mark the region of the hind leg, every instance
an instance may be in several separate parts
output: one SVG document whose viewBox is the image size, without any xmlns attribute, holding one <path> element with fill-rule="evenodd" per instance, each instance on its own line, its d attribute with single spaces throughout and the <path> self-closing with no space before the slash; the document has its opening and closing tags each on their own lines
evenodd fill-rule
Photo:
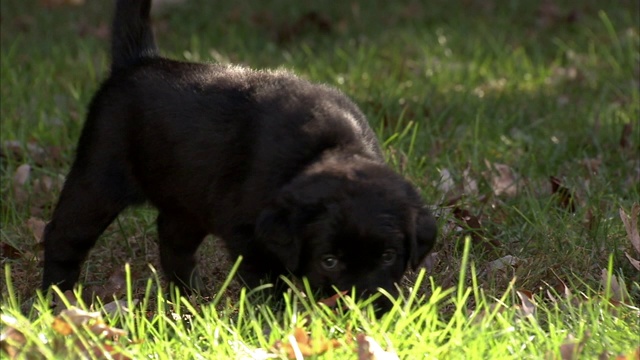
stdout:
<svg viewBox="0 0 640 360">
<path fill-rule="evenodd" d="M 75 165 L 68 176 L 51 220 L 45 228 L 44 241 L 44 267 L 42 287 L 45 291 L 50 285 L 58 285 L 62 291 L 71 289 L 78 280 L 82 263 L 100 235 L 122 210 L 131 204 L 139 201 L 132 184 L 126 180 L 125 173 L 113 168 L 107 169 L 102 169 L 98 166 L 81 168 Z"/>
<path fill-rule="evenodd" d="M 161 210 L 157 220 L 157 224 L 159 240 L 160 258 L 163 270 L 168 279 L 184 291 L 188 292 L 193 291 L 200 292 L 204 291 L 204 285 L 197 271 L 195 254 L 199 246 L 208 232 L 203 229 L 193 220 L 182 214 L 176 214 L 167 212 Z"/>
</svg>

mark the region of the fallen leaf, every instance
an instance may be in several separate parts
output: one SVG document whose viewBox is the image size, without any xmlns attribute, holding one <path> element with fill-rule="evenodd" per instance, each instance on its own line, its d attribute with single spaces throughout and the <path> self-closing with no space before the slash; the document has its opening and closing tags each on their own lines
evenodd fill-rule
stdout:
<svg viewBox="0 0 640 360">
<path fill-rule="evenodd" d="M 14 185 L 14 186 L 21 187 L 25 185 L 25 184 L 28 180 L 30 176 L 31 170 L 31 166 L 27 164 L 22 164 L 16 169 L 13 181 Z"/>
<path fill-rule="evenodd" d="M 361 333 L 356 336 L 356 340 L 358 348 L 357 352 L 358 354 L 358 360 L 399 360 L 398 355 L 394 352 L 390 351 L 386 351 L 372 338 Z"/>
<path fill-rule="evenodd" d="M 430 252 L 425 258 L 419 266 L 420 267 L 426 269 L 427 273 L 429 274 L 434 273 L 435 268 L 439 264 L 441 255 L 440 252 Z"/>
<path fill-rule="evenodd" d="M 500 313 L 504 312 L 509 308 L 503 303 L 491 303 L 486 306 L 482 307 L 479 311 L 477 309 L 473 310 L 467 310 L 468 315 L 472 320 L 474 324 L 480 324 L 487 314 Z"/>
<path fill-rule="evenodd" d="M 485 160 L 485 164 L 489 169 L 490 173 L 487 174 L 490 178 L 491 185 L 493 192 L 496 196 L 505 195 L 509 197 L 512 197 L 518 194 L 517 178 L 516 174 L 511 167 L 505 164 L 495 163 L 491 164 L 489 161 Z"/>
<path fill-rule="evenodd" d="M 520 309 L 521 315 L 526 317 L 529 316 L 535 316 L 536 310 L 536 304 L 533 298 L 533 294 L 529 291 L 525 290 L 517 290 L 516 293 L 520 299 L 521 303 Z"/>
<path fill-rule="evenodd" d="M 624 124 L 622 131 L 619 144 L 621 148 L 625 149 L 630 147 L 630 139 L 632 132 L 632 124 L 631 122 Z"/>
<path fill-rule="evenodd" d="M 43 237 L 46 224 L 42 219 L 32 217 L 27 220 L 27 226 L 31 231 L 37 243 L 41 242 Z"/>
<path fill-rule="evenodd" d="M 639 347 L 634 350 L 634 351 L 629 353 L 625 355 L 620 355 L 615 358 L 617 360 L 639 360 L 640 358 L 640 345 Z"/>
<path fill-rule="evenodd" d="M 437 188 L 441 193 L 446 194 L 455 189 L 455 183 L 453 179 L 449 170 L 445 168 L 444 168 L 440 170 L 440 180 L 437 184 Z"/>
<path fill-rule="evenodd" d="M 21 164 L 16 170 L 13 179 L 13 185 L 14 195 L 16 202 L 21 203 L 25 202 L 28 198 L 28 194 L 24 187 L 27 182 L 29 178 L 31 173 L 31 169 L 30 165 L 26 164 Z"/>
<path fill-rule="evenodd" d="M 466 225 L 466 231 L 471 237 L 473 245 L 482 247 L 483 251 L 487 252 L 492 251 L 499 247 L 500 243 L 495 240 L 489 239 L 486 234 L 481 225 L 480 219 L 467 210 L 456 207 L 453 210 L 454 217 L 459 220 L 462 224 Z"/>
<path fill-rule="evenodd" d="M 127 313 L 131 311 L 127 305 L 127 301 L 123 300 L 115 300 L 102 306 L 101 311 L 105 314 L 110 316 L 114 316 L 122 310 L 123 312 Z M 132 306 L 136 306 L 140 301 L 137 299 L 133 299 L 133 303 Z"/>
<path fill-rule="evenodd" d="M 640 271 L 640 261 L 633 258 L 625 251 L 625 255 L 634 268 L 635 268 Z"/>
<path fill-rule="evenodd" d="M 50 193 L 53 188 L 53 180 L 48 176 L 44 176 L 42 177 L 34 180 L 33 185 L 34 190 L 39 192 L 46 193 Z"/>
<path fill-rule="evenodd" d="M 337 306 L 337 301 L 348 293 L 348 291 L 342 291 L 328 298 L 322 299 L 318 301 L 319 304 L 323 304 L 331 308 L 333 308 Z"/>
<path fill-rule="evenodd" d="M 126 335 L 126 331 L 124 330 L 112 327 L 104 323 L 100 312 L 89 312 L 75 307 L 71 307 L 68 309 L 62 310 L 59 315 L 54 318 L 53 329 L 60 334 L 67 336 L 74 333 L 76 329 L 83 327 L 92 332 L 93 334 L 109 338 L 113 338 Z"/>
<path fill-rule="evenodd" d="M 88 355 L 91 354 L 91 358 L 103 359 L 124 360 L 131 360 L 131 358 L 126 356 L 122 354 L 116 349 L 112 346 L 107 344 L 95 345 L 90 348 L 91 349 L 86 349 L 83 343 L 79 341 L 76 345 L 79 348 L 83 349 L 83 352 Z"/>
<path fill-rule="evenodd" d="M 74 292 L 70 290 L 66 290 L 61 297 L 57 292 L 53 292 L 53 298 L 52 305 L 58 314 L 66 308 L 67 308 L 66 303 L 68 303 L 69 307 L 73 307 L 78 304 L 78 300 L 76 297 Z"/>
<path fill-rule="evenodd" d="M 580 161 L 580 164 L 584 166 L 586 169 L 589 175 L 594 174 L 592 175 L 596 175 L 599 173 L 599 169 L 602 163 L 602 158 L 600 157 L 596 157 L 598 158 L 587 158 Z"/>
<path fill-rule="evenodd" d="M 571 291 L 564 281 L 561 279 L 556 275 L 556 277 L 559 282 L 559 284 L 553 288 L 556 294 L 560 295 L 566 300 L 572 300 L 573 296 L 572 292 Z M 548 288 L 546 291 L 549 298 L 552 302 L 557 303 L 558 303 L 558 298 L 557 300 Z"/>
<path fill-rule="evenodd" d="M 561 180 L 551 175 L 550 180 L 552 188 L 552 194 L 557 196 L 561 207 L 570 211 L 571 212 L 575 212 L 575 198 L 571 191 L 563 185 Z"/>
<path fill-rule="evenodd" d="M 321 354 L 332 349 L 340 346 L 340 343 L 335 339 L 328 340 L 323 338 L 311 339 L 307 333 L 303 328 L 297 327 L 293 330 L 293 334 L 288 337 L 288 342 L 284 342 L 279 340 L 274 344 L 274 350 L 278 353 L 286 355 L 290 359 L 302 359 L 302 358 Z"/>
<path fill-rule="evenodd" d="M 477 181 L 471 177 L 470 173 L 471 171 L 470 166 L 466 166 L 468 167 L 463 171 L 463 190 L 465 194 L 470 195 L 477 195 L 478 193 L 478 188 Z"/>
<path fill-rule="evenodd" d="M 101 299 L 106 299 L 110 300 L 116 298 L 118 298 L 124 295 L 126 291 L 126 274 L 124 268 L 120 267 L 113 271 L 103 286 L 100 286 L 95 292 L 95 296 Z"/>
<path fill-rule="evenodd" d="M 22 142 L 15 140 L 9 140 L 3 142 L 0 151 L 0 157 L 6 158 L 23 159 L 21 155 L 23 151 Z"/>
<path fill-rule="evenodd" d="M 13 359 L 17 358 L 21 350 L 27 342 L 27 340 L 23 333 L 17 329 L 18 323 L 17 319 L 6 314 L 0 314 L 0 321 L 3 330 L 0 334 L 0 351 L 6 353 L 9 359 Z"/>
<path fill-rule="evenodd" d="M 87 21 L 80 21 L 77 26 L 77 32 L 80 37 L 91 36 L 101 40 L 107 40 L 110 34 L 110 25 L 106 22 L 103 21 L 98 23 Z M 154 1 L 153 6 L 155 7 L 156 3 Z"/>
<path fill-rule="evenodd" d="M 112 339 L 114 339 L 120 336 L 126 336 L 127 332 L 125 330 L 109 326 L 102 321 L 102 317 L 96 321 L 96 323 L 87 328 L 96 335 Z"/>
<path fill-rule="evenodd" d="M 628 238 L 638 254 L 640 254 L 640 234 L 638 228 L 638 219 L 640 212 L 640 204 L 636 203 L 632 206 L 631 215 L 629 216 L 627 215 L 623 208 L 620 208 L 619 212 L 627 233 Z"/>
<path fill-rule="evenodd" d="M 36 142 L 32 141 L 28 142 L 25 146 L 21 141 L 11 140 L 2 143 L 2 148 L 0 148 L 0 156 L 13 159 L 15 161 L 33 163 L 40 166 L 51 165 L 58 165 L 66 163 L 63 158 L 63 149 L 58 146 L 49 146 L 45 147 L 39 146 Z"/>
<path fill-rule="evenodd" d="M 545 28 L 549 27 L 555 23 L 560 16 L 560 9 L 554 2 L 550 1 L 543 1 L 539 6 L 537 12 L 537 25 L 541 28 Z"/>
<path fill-rule="evenodd" d="M 238 349 L 236 355 L 238 360 L 259 360 L 274 359 L 281 357 L 263 348 L 259 348 L 255 349 L 249 348 L 243 343 L 239 343 L 236 345 L 232 345 Z"/>
<path fill-rule="evenodd" d="M 580 354 L 584 348 L 585 343 L 589 336 L 587 333 L 581 341 L 577 341 L 573 335 L 569 334 L 562 344 L 559 349 L 562 360 L 572 360 L 580 358 Z"/>
<path fill-rule="evenodd" d="M 55 317 L 52 326 L 53 330 L 62 335 L 65 336 L 72 334 L 74 330 L 70 323 L 58 317 Z"/>
<path fill-rule="evenodd" d="M 497 271 L 505 271 L 509 267 L 515 267 L 520 263 L 520 259 L 514 256 L 506 255 L 506 256 L 490 262 L 487 265 L 487 269 L 494 272 Z"/>
<path fill-rule="evenodd" d="M 3 258 L 12 259 L 17 259 L 22 257 L 22 252 L 13 246 L 3 241 L 0 245 L 1 253 L 2 251 L 1 255 Z"/>
<path fill-rule="evenodd" d="M 606 289 L 608 283 L 609 283 L 610 289 L 611 300 L 618 302 L 624 303 L 629 298 L 629 294 L 626 288 L 626 284 L 615 275 L 608 273 L 607 269 L 603 269 L 601 273 L 601 285 Z"/>
</svg>

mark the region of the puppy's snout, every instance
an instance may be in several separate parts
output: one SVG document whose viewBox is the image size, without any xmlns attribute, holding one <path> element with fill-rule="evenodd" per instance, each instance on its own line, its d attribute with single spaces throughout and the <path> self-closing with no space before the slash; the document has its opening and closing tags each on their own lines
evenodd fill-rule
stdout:
<svg viewBox="0 0 640 360">
<path fill-rule="evenodd" d="M 373 302 L 377 314 L 381 315 L 388 311 L 392 306 L 392 302 L 389 297 L 390 296 L 393 298 L 397 297 L 398 291 L 396 287 L 391 283 L 383 286 L 373 284 L 369 284 L 369 286 L 362 286 L 360 287 L 356 286 L 356 295 L 359 300 L 365 300 L 375 296 L 376 298 Z"/>
</svg>

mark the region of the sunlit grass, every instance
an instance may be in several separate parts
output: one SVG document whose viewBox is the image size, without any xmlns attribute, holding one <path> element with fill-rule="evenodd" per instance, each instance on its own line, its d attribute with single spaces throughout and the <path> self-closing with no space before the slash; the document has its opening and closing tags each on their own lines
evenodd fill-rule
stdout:
<svg viewBox="0 0 640 360">
<path fill-rule="evenodd" d="M 589 358 L 630 352 L 637 345 L 639 288 L 637 272 L 623 254 L 633 252 L 617 212 L 640 201 L 639 173 L 640 61 L 639 3 L 632 1 L 551 1 L 552 7 L 530 1 L 492 2 L 432 2 L 386 1 L 321 3 L 273 0 L 250 3 L 193 1 L 154 16 L 161 53 L 177 59 L 211 62 L 232 62 L 258 68 L 285 67 L 306 78 L 338 87 L 358 103 L 378 134 L 389 163 L 418 186 L 428 204 L 437 210 L 441 231 L 435 263 L 428 274 L 412 275 L 395 307 L 382 319 L 374 320 L 368 307 L 345 300 L 349 311 L 336 313 L 295 292 L 288 294 L 282 312 L 231 281 L 228 291 L 221 291 L 234 259 L 218 259 L 218 244 L 210 240 L 201 248 L 202 271 L 209 286 L 217 290 L 214 304 L 198 305 L 166 295 L 148 263 L 157 265 L 153 208 L 127 210 L 103 235 L 87 261 L 82 279 L 86 287 L 99 286 L 128 260 L 132 269 L 128 302 L 140 301 L 131 312 L 105 317 L 108 325 L 125 328 L 129 335 L 114 345 L 133 358 L 238 357 L 257 348 L 271 349 L 277 340 L 286 341 L 296 326 L 302 326 L 314 336 L 337 338 L 344 346 L 322 356 L 328 358 L 354 357 L 354 335 L 362 331 L 404 358 L 519 358 L 557 357 L 569 334 L 585 344 L 580 353 Z M 110 22 L 111 3 L 87 1 L 84 6 L 44 8 L 41 1 L 7 1 L 0 2 L 0 133 L 3 155 L 0 159 L 0 237 L 3 245 L 2 264 L 11 266 L 13 285 L 2 282 L 2 312 L 18 320 L 17 326 L 45 357 L 62 357 L 48 340 L 59 337 L 50 326 L 54 318 L 47 303 L 35 295 L 40 277 L 41 253 L 27 221 L 31 217 L 48 220 L 59 189 L 41 190 L 37 182 L 66 175 L 90 98 L 108 71 L 108 39 L 104 30 Z M 500 245 L 490 253 L 475 244 L 464 255 L 464 232 L 454 226 L 456 206 L 479 218 L 484 236 Z M 518 174 L 520 190 L 514 196 L 495 196 L 488 164 L 502 163 Z M 629 305 L 610 305 L 600 276 L 603 269 L 625 281 Z M 309 26 L 285 40 L 289 28 L 309 11 L 323 15 L 330 25 L 330 32 Z M 549 176 L 557 176 L 575 197 L 575 212 L 563 208 L 550 189 Z M 564 280 L 576 299 L 584 292 L 588 300 L 550 302 L 545 291 Z M 498 275 L 487 271 L 487 264 L 505 255 L 519 258 L 519 264 Z M 522 316 L 517 289 L 535 293 L 536 317 Z M 23 164 L 31 165 L 30 177 L 22 187 L 15 187 L 15 171 Z M 444 192 L 442 173 L 449 173 L 455 190 Z M 18 157 L 5 150 L 6 141 L 18 143 Z M 190 312 L 190 321 L 176 321 L 171 313 Z M 59 153 L 42 158 L 29 146 Z M 632 127 L 625 147 L 621 146 L 624 126 Z M 477 191 L 461 189 L 469 181 L 475 182 Z M 76 340 L 62 337 L 62 347 L 70 347 Z"/>
</svg>

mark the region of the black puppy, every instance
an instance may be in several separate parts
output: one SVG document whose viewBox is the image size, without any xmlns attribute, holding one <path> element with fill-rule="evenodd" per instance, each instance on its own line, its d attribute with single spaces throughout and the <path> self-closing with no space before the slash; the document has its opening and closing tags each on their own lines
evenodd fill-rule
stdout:
<svg viewBox="0 0 640 360">
<path fill-rule="evenodd" d="M 392 293 L 407 267 L 417 265 L 435 243 L 436 225 L 413 186 L 385 165 L 380 147 L 362 112 L 346 96 L 329 86 L 313 84 L 284 71 L 257 71 L 241 67 L 171 61 L 158 55 L 149 21 L 150 0 L 118 0 L 113 28 L 111 73 L 92 100 L 75 159 L 50 223 L 46 226 L 43 289 L 55 284 L 66 291 L 79 279 L 80 265 L 99 236 L 124 208 L 149 200 L 159 211 L 157 222 L 161 263 L 167 278 L 186 288 L 203 288 L 197 273 L 194 254 L 207 233 L 222 237 L 233 257 L 245 257 L 239 273 L 249 286 L 257 286 L 261 280 L 274 281 L 283 273 L 307 278 L 313 289 L 328 292 L 352 289 L 371 294 L 381 287 Z"/>
</svg>

